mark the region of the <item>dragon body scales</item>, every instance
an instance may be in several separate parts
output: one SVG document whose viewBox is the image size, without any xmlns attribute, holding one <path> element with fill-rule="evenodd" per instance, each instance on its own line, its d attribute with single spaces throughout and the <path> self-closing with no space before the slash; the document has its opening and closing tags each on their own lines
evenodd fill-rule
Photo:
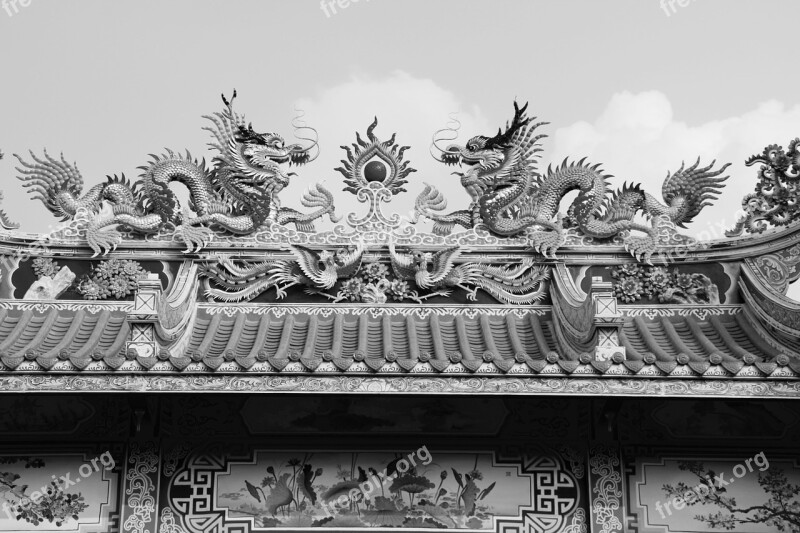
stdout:
<svg viewBox="0 0 800 533">
<path fill-rule="evenodd" d="M 164 155 L 153 155 L 150 163 L 142 168 L 140 179 L 133 185 L 123 176 L 114 176 L 91 188 L 82 197 L 83 177 L 75 164 L 70 164 L 62 155 L 58 160 L 45 152 L 42 158 L 31 152 L 32 164 L 15 155 L 21 166 L 17 168 L 25 187 L 53 213 L 68 221 L 84 209 L 91 214 L 86 233 L 88 243 L 97 256 L 114 248 L 121 242 L 121 233 L 112 227 L 122 226 L 139 233 L 156 233 L 171 224 L 189 248 L 201 249 L 212 232 L 209 226 L 236 234 L 250 234 L 268 221 L 280 224 L 294 223 L 299 231 L 314 231 L 313 220 L 326 215 L 336 222 L 332 194 L 320 185 L 306 192 L 301 202 L 307 207 L 318 207 L 313 213 L 305 214 L 280 206 L 278 195 L 288 184 L 293 173 L 283 171 L 283 164 L 303 165 L 313 160 L 311 154 L 318 144 L 314 138 L 309 146 L 298 144 L 286 145 L 282 137 L 275 133 L 258 133 L 232 108 L 236 92 L 229 102 L 223 95 L 225 110 L 204 117 L 213 124 L 205 129 L 213 134 L 210 146 L 217 152 L 212 169 L 187 152 L 184 156 L 167 149 Z M 181 211 L 177 196 L 170 188 L 172 182 L 181 182 L 189 189 L 189 206 L 195 216 L 188 216 Z M 104 202 L 110 206 L 110 212 L 101 211 Z"/>
<path fill-rule="evenodd" d="M 577 227 L 585 236 L 606 240 L 625 232 L 623 243 L 637 259 L 649 260 L 658 242 L 659 225 L 666 220 L 682 228 L 718 195 L 728 177 L 720 177 L 729 164 L 713 171 L 715 163 L 702 167 L 699 159 L 691 166 L 682 165 L 677 171 L 668 174 L 662 186 L 663 203 L 636 184 L 626 185 L 612 193 L 607 176 L 598 165 L 588 165 L 584 159 L 576 162 L 565 161 L 558 167 L 548 167 L 546 174 L 539 173 L 535 164 L 542 150 L 539 140 L 546 136 L 535 131 L 546 122 L 535 123 L 526 114 L 527 104 L 521 108 L 514 102 L 515 114 L 512 122 L 494 136 L 475 136 L 464 145 L 452 144 L 441 148 L 442 132 L 455 132 L 452 128 L 439 131 L 434 137 L 432 152 L 437 161 L 450 165 L 461 165 L 463 171 L 455 173 L 472 199 L 470 209 L 444 214 L 446 199 L 433 187 L 427 185 L 416 201 L 415 216 L 434 220 L 433 233 L 448 235 L 455 225 L 471 228 L 481 226 L 500 237 L 526 233 L 535 249 L 546 255 L 551 255 L 566 242 L 566 222 Z M 566 217 L 559 210 L 561 201 L 567 193 L 578 190 Z M 634 218 L 638 211 L 650 218 L 651 224 L 638 223 Z"/>
</svg>

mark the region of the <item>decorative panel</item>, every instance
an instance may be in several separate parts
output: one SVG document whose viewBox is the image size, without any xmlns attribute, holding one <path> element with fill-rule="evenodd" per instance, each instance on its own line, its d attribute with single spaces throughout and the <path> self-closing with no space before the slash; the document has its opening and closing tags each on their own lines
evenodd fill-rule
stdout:
<svg viewBox="0 0 800 533">
<path fill-rule="evenodd" d="M 559 453 L 543 451 L 536 455 L 521 455 L 494 450 L 458 451 L 421 446 L 402 450 L 276 450 L 254 449 L 238 457 L 218 452 L 200 452 L 189 455 L 171 478 L 168 494 L 169 516 L 188 532 L 235 532 L 285 531 L 301 528 L 402 528 L 406 529 L 435 528 L 477 531 L 512 531 L 546 533 L 579 531 L 587 516 L 582 468 L 577 474 Z"/>
<path fill-rule="evenodd" d="M 657 450 L 632 458 L 627 468 L 628 492 L 628 530 L 632 533 L 698 533 L 725 530 L 750 533 L 773 533 L 779 531 L 794 531 L 798 522 L 797 504 L 797 488 L 800 483 L 800 457 L 795 453 L 744 449 L 714 453 L 682 450 Z"/>
<path fill-rule="evenodd" d="M 0 454 L 0 531 L 19 531 L 54 532 L 71 531 L 81 533 L 111 533 L 119 531 L 119 514 L 120 469 L 123 450 L 115 446 L 99 446 L 85 447 L 52 445 L 48 448 L 19 447 L 15 449 L 3 448 Z"/>
</svg>

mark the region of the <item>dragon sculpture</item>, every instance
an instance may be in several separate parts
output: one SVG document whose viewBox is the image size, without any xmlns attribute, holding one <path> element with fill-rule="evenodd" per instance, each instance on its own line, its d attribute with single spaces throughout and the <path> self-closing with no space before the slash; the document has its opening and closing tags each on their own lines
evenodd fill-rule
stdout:
<svg viewBox="0 0 800 533">
<path fill-rule="evenodd" d="M 286 289 L 295 285 L 303 285 L 310 294 L 324 294 L 322 291 L 332 288 L 340 278 L 351 277 L 359 268 L 364 250 L 363 245 L 358 245 L 355 250 L 342 249 L 332 252 L 325 250 L 318 252 L 300 245 L 295 245 L 291 247 L 295 260 L 276 260 L 238 264 L 226 256 L 221 258 L 215 264 L 202 266 L 199 273 L 204 277 L 205 294 L 209 299 L 226 302 L 248 301 L 271 288 L 275 288 L 277 299 L 286 297 Z"/>
<path fill-rule="evenodd" d="M 280 206 L 278 195 L 288 184 L 294 173 L 284 171 L 283 165 L 303 165 L 313 160 L 318 152 L 315 129 L 296 125 L 297 130 L 311 130 L 315 138 L 297 137 L 312 142 L 307 146 L 287 143 L 277 133 L 259 133 L 232 109 L 236 91 L 229 102 L 223 94 L 224 110 L 205 117 L 212 125 L 204 128 L 214 136 L 210 145 L 217 153 L 213 160 L 214 168 L 208 168 L 205 162 L 167 150 L 162 156 L 153 155 L 150 163 L 143 167 L 139 181 L 132 185 L 124 176 L 114 176 L 88 190 L 83 196 L 83 178 L 76 165 L 68 163 L 62 156 L 58 160 L 45 152 L 42 158 L 31 152 L 32 164 L 15 155 L 22 166 L 17 169 L 24 184 L 52 212 L 68 221 L 84 209 L 91 214 L 86 231 L 88 244 L 97 255 L 113 249 L 121 242 L 122 234 L 111 227 L 122 227 L 143 234 L 156 233 L 171 226 L 187 246 L 187 250 L 199 249 L 207 243 L 213 228 L 236 234 L 250 234 L 266 223 L 294 224 L 299 231 L 314 232 L 313 221 L 327 214 L 335 222 L 339 220 L 335 215 L 332 194 L 318 184 L 301 198 L 304 206 L 319 208 L 311 214 L 302 214 L 296 210 Z M 193 216 L 184 213 L 175 194 L 168 185 L 179 181 L 188 187 Z M 110 212 L 100 210 L 105 202 L 110 206 Z"/>
<path fill-rule="evenodd" d="M 761 163 L 758 173 L 758 182 L 753 193 L 747 194 L 742 201 L 742 206 L 745 213 L 731 230 L 726 232 L 726 236 L 739 236 L 746 230 L 751 233 L 763 233 L 770 225 L 774 227 L 786 226 L 800 218 L 800 209 L 798 205 L 800 198 L 800 137 L 789 142 L 788 150 L 784 150 L 782 146 L 776 145 L 767 146 L 762 153 L 749 158 L 745 161 L 746 167 Z"/>
<path fill-rule="evenodd" d="M 550 273 L 546 267 L 534 265 L 532 258 L 526 258 L 521 264 L 507 267 L 502 267 L 473 262 L 455 265 L 454 261 L 460 253 L 460 247 L 450 247 L 434 253 L 426 252 L 408 253 L 398 254 L 394 245 L 390 244 L 390 255 L 393 270 L 398 278 L 404 280 L 414 280 L 418 287 L 439 292 L 443 295 L 448 295 L 450 287 L 458 287 L 466 291 L 468 300 L 477 301 L 477 290 L 483 290 L 502 302 L 520 305 L 531 304 L 545 297 L 545 281 Z"/>
<path fill-rule="evenodd" d="M 515 101 L 513 121 L 492 137 L 480 135 L 471 138 L 464 146 L 456 144 L 440 147 L 442 141 L 456 139 L 457 130 L 449 127 L 435 133 L 431 149 L 433 156 L 441 163 L 462 166 L 462 172 L 456 172 L 472 201 L 469 209 L 445 214 L 446 200 L 438 190 L 427 185 L 416 201 L 414 222 L 422 215 L 434 221 L 434 233 L 447 236 L 456 224 L 468 228 L 481 226 L 502 237 L 526 233 L 534 249 L 549 257 L 566 242 L 565 226 L 576 225 L 584 235 L 598 239 L 608 239 L 620 235 L 626 247 L 636 259 L 649 261 L 658 242 L 659 228 L 666 220 L 682 228 L 719 194 L 727 177 L 719 177 L 730 164 L 713 171 L 714 162 L 703 168 L 699 162 L 667 175 L 662 187 L 663 204 L 638 185 L 623 185 L 622 189 L 612 192 L 604 174 L 598 165 L 590 166 L 583 161 L 567 162 L 540 175 L 535 164 L 542 151 L 539 141 L 546 136 L 535 131 L 546 122 L 534 123 L 535 118 L 526 117 L 527 104 L 520 108 Z M 572 190 L 579 191 L 566 217 L 559 211 L 561 199 Z M 634 218 L 638 211 L 650 218 L 650 224 L 637 223 Z M 642 232 L 643 236 L 633 235 L 631 231 Z"/>
</svg>

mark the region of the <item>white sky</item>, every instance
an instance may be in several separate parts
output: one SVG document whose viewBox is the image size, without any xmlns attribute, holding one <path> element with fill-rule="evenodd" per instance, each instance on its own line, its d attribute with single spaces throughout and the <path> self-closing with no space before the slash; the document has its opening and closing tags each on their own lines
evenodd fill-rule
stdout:
<svg viewBox="0 0 800 533">
<path fill-rule="evenodd" d="M 136 168 L 167 147 L 209 157 L 201 115 L 220 109 L 219 93 L 239 89 L 238 107 L 259 131 L 276 131 L 290 137 L 295 104 L 306 109 L 306 121 L 319 129 L 322 154 L 317 161 L 301 169 L 295 183 L 283 196 L 284 205 L 299 207 L 299 192 L 321 179 L 335 193 L 341 214 L 355 205 L 333 170 L 356 129 L 363 132 L 376 114 L 381 122 L 376 132 L 384 140 L 396 131 L 415 169 L 396 210 L 407 211 L 425 182 L 435 185 L 450 199 L 449 209 L 466 208 L 466 197 L 449 169 L 427 155 L 431 133 L 446 123 L 450 112 L 459 111 L 464 139 L 478 133 L 489 134 L 511 117 L 513 98 L 529 102 L 532 113 L 550 122 L 543 163 L 587 156 L 616 177 L 615 185 L 638 180 L 657 196 L 667 171 L 697 157 L 732 162 L 730 186 L 718 205 L 700 215 L 690 231 L 705 237 L 722 237 L 721 226 L 731 226 L 742 195 L 752 190 L 756 170 L 744 167 L 743 159 L 773 142 L 784 145 L 800 133 L 799 71 L 795 62 L 800 1 L 698 0 L 663 8 L 658 0 L 555 1 L 361 0 L 326 16 L 317 0 L 114 0 L 30 0 L 30 6 L 0 10 L 0 49 L 3 53 L 0 92 L 0 148 L 8 155 L 0 164 L 5 210 L 28 231 L 45 231 L 57 221 L 37 202 L 31 201 L 15 177 L 13 154 L 45 148 L 78 163 L 88 187 L 117 172 L 137 177 Z"/>
</svg>

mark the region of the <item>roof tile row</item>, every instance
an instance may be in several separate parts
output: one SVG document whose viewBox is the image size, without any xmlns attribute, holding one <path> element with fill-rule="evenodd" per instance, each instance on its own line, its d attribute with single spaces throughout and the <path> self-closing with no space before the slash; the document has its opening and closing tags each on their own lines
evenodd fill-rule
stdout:
<svg viewBox="0 0 800 533">
<path fill-rule="evenodd" d="M 180 349 L 165 347 L 154 357 L 142 357 L 124 351 L 130 330 L 123 311 L 99 311 L 52 309 L 43 312 L 30 310 L 0 310 L 0 360 L 9 369 L 19 368 L 26 360 L 45 370 L 88 369 L 93 362 L 103 362 L 105 367 L 113 369 L 149 368 L 166 370 L 281 371 L 481 372 L 646 375 L 673 375 L 677 372 L 696 376 L 773 375 L 780 367 L 800 372 L 800 359 L 786 354 L 792 351 L 770 345 L 745 314 L 713 316 L 706 320 L 677 316 L 648 320 L 640 316 L 627 321 L 620 332 L 620 343 L 626 350 L 607 361 L 596 361 L 588 352 L 569 358 L 559 343 L 550 314 L 534 314 L 495 316 L 479 313 L 473 317 L 430 315 L 426 317 L 389 315 L 380 316 L 337 314 L 330 316 L 299 314 L 285 316 L 199 312 Z"/>
</svg>

